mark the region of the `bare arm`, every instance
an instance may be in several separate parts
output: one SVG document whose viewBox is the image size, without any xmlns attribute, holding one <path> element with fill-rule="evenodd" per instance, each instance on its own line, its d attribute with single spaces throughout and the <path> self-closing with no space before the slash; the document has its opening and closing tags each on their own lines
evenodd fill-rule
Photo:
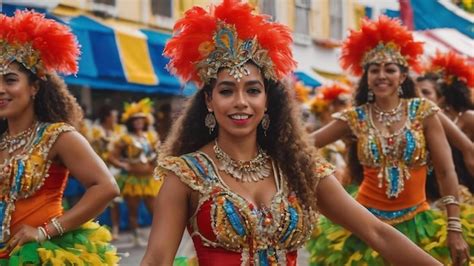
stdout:
<svg viewBox="0 0 474 266">
<path fill-rule="evenodd" d="M 124 147 L 117 143 L 113 145 L 113 148 L 109 156 L 109 162 L 114 166 L 124 170 L 128 171 L 130 167 L 127 163 L 120 160 L 120 156 L 121 152 Z"/>
<path fill-rule="evenodd" d="M 60 135 L 53 147 L 51 153 L 55 158 L 59 158 L 62 163 L 68 168 L 71 173 L 86 189 L 85 193 L 77 204 L 58 219 L 61 224 L 67 231 L 73 229 L 94 218 L 102 212 L 113 198 L 119 195 L 119 190 L 115 180 L 104 163 L 91 147 L 85 138 L 77 132 L 68 132 Z"/>
<path fill-rule="evenodd" d="M 337 224 L 339 224 L 355 234 L 390 262 L 396 265 L 442 265 L 414 244 L 407 238 L 391 226 L 379 220 L 347 194 L 346 192 L 333 176 L 328 176 L 322 180 L 318 186 L 317 194 L 318 196 L 318 203 L 321 213 Z"/>
<path fill-rule="evenodd" d="M 438 114 L 439 121 L 440 120 L 449 142 L 455 147 L 462 152 L 465 164 L 470 174 L 474 176 L 474 144 L 465 133 L 461 131 L 461 129 L 454 124 L 444 113 L 440 112 Z"/>
<path fill-rule="evenodd" d="M 140 266 L 163 265 L 172 265 L 186 225 L 189 214 L 189 206 L 188 204 L 191 192 L 190 188 L 180 181 L 178 177 L 170 173 L 164 178 L 164 182 L 155 201 L 153 215 L 153 221 L 147 249 Z"/>
<path fill-rule="evenodd" d="M 455 196 L 458 200 L 458 181 L 453 162 L 450 147 L 446 138 L 443 128 L 437 115 L 431 115 L 424 119 L 424 133 L 427 140 L 428 146 L 435 170 L 437 179 L 439 186 L 441 195 L 444 196 L 450 195 Z M 451 253 L 451 257 L 455 265 L 461 265 L 462 263 L 463 256 L 467 256 L 468 259 L 469 249 L 460 232 L 448 231 L 448 245 Z M 459 206 L 450 204 L 446 206 L 448 217 L 454 217 L 458 218 L 460 214 Z"/>
<path fill-rule="evenodd" d="M 338 119 L 333 121 L 311 134 L 311 138 L 314 139 L 315 146 L 318 148 L 323 147 L 351 133 L 351 130 L 347 122 Z"/>
</svg>

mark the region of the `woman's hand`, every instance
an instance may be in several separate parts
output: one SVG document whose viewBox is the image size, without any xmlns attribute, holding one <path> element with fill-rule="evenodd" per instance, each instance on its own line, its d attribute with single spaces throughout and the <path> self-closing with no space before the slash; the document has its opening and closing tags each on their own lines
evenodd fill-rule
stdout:
<svg viewBox="0 0 474 266">
<path fill-rule="evenodd" d="M 448 231 L 447 244 L 450 251 L 451 257 L 453 264 L 453 266 L 459 266 L 466 265 L 466 262 L 469 262 L 470 258 L 469 252 L 469 248 L 467 244 L 463 238 L 462 233 L 458 232 Z"/>
<path fill-rule="evenodd" d="M 34 241 L 38 242 L 39 235 L 38 228 L 22 224 L 19 229 L 10 239 L 8 243 L 9 249 L 12 250 L 17 246 L 20 246 L 26 243 Z"/>
</svg>

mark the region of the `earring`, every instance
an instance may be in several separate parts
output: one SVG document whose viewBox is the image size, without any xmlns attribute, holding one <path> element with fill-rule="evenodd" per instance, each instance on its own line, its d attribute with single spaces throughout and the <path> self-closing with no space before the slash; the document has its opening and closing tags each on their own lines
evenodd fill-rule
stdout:
<svg viewBox="0 0 474 266">
<path fill-rule="evenodd" d="M 367 98 L 368 102 L 373 102 L 374 100 L 374 94 L 372 89 L 369 89 L 368 92 Z"/>
<path fill-rule="evenodd" d="M 32 96 L 31 94 L 31 99 L 34 101 L 36 97 L 36 95 L 34 93 Z"/>
<path fill-rule="evenodd" d="M 264 131 L 264 135 L 267 136 L 267 134 L 266 133 L 269 128 L 270 122 L 270 118 L 268 114 L 266 112 L 263 117 L 261 122 L 262 128 Z"/>
<path fill-rule="evenodd" d="M 205 120 L 205 126 L 208 127 L 209 131 L 209 134 L 211 134 L 215 128 L 216 126 L 216 120 L 214 115 L 213 112 L 210 112 L 206 115 Z"/>
<path fill-rule="evenodd" d="M 398 93 L 399 97 L 402 97 L 403 95 L 403 90 L 401 86 L 399 86 L 398 89 Z"/>
</svg>

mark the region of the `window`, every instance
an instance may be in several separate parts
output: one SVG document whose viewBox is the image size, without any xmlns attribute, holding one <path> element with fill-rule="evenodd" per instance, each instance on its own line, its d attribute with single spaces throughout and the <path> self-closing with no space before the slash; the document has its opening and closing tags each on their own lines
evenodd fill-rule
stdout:
<svg viewBox="0 0 474 266">
<path fill-rule="evenodd" d="M 309 45 L 311 41 L 309 35 L 309 19 L 311 3 L 311 0 L 295 0 L 295 18 L 294 39 L 295 43 L 303 44 L 305 45 Z"/>
<path fill-rule="evenodd" d="M 309 18 L 310 4 L 310 0 L 296 0 L 295 9 L 296 14 L 295 15 L 295 32 L 308 35 L 309 33 Z"/>
<path fill-rule="evenodd" d="M 342 40 L 343 38 L 343 5 L 342 0 L 331 0 L 330 2 L 329 0 L 330 22 L 330 37 L 333 39 L 338 40 Z"/>
<path fill-rule="evenodd" d="M 111 6 L 115 6 L 115 0 L 94 0 L 93 2 L 98 4 L 102 4 Z"/>
<path fill-rule="evenodd" d="M 152 14 L 155 15 L 166 17 L 172 17 L 172 0 L 152 0 L 151 2 L 151 6 Z"/>
<path fill-rule="evenodd" d="M 276 12 L 275 1 L 277 0 L 262 0 L 261 3 L 261 13 L 263 13 L 271 16 L 271 21 L 276 21 Z"/>
<path fill-rule="evenodd" d="M 92 7 L 93 10 L 96 15 L 103 17 L 112 16 L 116 16 L 117 14 L 116 4 L 116 0 L 93 0 Z"/>
</svg>

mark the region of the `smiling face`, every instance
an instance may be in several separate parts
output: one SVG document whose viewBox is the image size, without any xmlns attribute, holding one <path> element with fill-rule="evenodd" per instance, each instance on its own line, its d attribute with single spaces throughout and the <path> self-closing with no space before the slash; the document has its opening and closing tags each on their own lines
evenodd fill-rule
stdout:
<svg viewBox="0 0 474 266">
<path fill-rule="evenodd" d="M 0 75 L 0 116 L 8 119 L 11 118 L 17 117 L 24 114 L 28 111 L 33 112 L 33 96 L 37 93 L 38 87 L 29 83 L 27 74 L 20 69 L 20 65 L 13 61 L 3 75 Z"/>
<path fill-rule="evenodd" d="M 218 74 L 211 96 L 206 95 L 206 103 L 209 111 L 214 112 L 219 128 L 219 137 L 226 135 L 237 137 L 256 135 L 258 125 L 262 119 L 266 109 L 267 97 L 265 90 L 263 77 L 259 69 L 254 64 L 248 63 L 244 67 L 250 71 L 250 75 L 245 75 L 238 81 L 225 70 L 221 70 Z"/>
<path fill-rule="evenodd" d="M 376 98 L 398 97 L 398 89 L 399 87 L 407 77 L 407 73 L 402 73 L 400 68 L 397 64 L 391 63 L 385 64 L 370 64 L 367 70 L 368 74 L 368 86 L 373 92 Z"/>
</svg>

